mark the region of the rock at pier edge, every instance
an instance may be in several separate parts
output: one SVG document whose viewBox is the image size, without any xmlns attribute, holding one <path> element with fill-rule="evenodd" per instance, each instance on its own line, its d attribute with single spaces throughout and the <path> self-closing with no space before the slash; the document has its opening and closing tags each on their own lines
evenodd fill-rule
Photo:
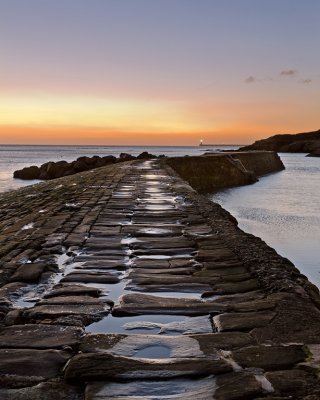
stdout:
<svg viewBox="0 0 320 400">
<path fill-rule="evenodd" d="M 116 163 L 3 194 L 0 198 L 1 247 L 0 302 L 0 399 L 5 400 L 145 400 L 178 399 L 182 400 L 293 399 L 315 400 L 320 398 L 320 383 L 318 377 L 320 346 L 320 298 L 318 289 L 287 260 L 283 258 L 258 238 L 241 231 L 229 213 L 200 194 L 178 175 L 178 170 L 192 184 L 187 165 L 191 157 L 175 159 L 134 160 Z M 242 168 L 232 160 L 225 164 L 254 173 L 254 162 L 242 160 Z"/>
</svg>

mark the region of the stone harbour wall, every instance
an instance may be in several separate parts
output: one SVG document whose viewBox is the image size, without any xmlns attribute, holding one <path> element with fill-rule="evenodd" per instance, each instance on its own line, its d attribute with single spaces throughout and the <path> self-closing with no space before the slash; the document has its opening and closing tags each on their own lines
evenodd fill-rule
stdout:
<svg viewBox="0 0 320 400">
<path fill-rule="evenodd" d="M 260 151 L 256 152 L 232 152 L 228 153 L 199 156 L 191 156 L 167 158 L 163 161 L 172 168 L 195 189 L 200 192 L 213 192 L 224 188 L 249 184 L 256 182 L 260 176 L 274 172 L 284 170 L 284 165 L 276 152 Z"/>
<path fill-rule="evenodd" d="M 320 398 L 319 364 L 320 344 L 320 298 L 318 289 L 288 260 L 282 257 L 260 239 L 239 229 L 235 219 L 224 209 L 198 193 L 169 166 L 158 159 L 122 162 L 4 193 L 0 198 L 0 400 L 163 400 L 171 398 L 178 400 L 316 400 Z"/>
<path fill-rule="evenodd" d="M 232 158 L 240 160 L 246 170 L 251 171 L 258 177 L 271 173 L 277 172 L 285 169 L 284 165 L 281 160 L 279 156 L 276 152 L 270 151 L 253 151 L 249 152 L 240 152 L 230 153 Z"/>
</svg>

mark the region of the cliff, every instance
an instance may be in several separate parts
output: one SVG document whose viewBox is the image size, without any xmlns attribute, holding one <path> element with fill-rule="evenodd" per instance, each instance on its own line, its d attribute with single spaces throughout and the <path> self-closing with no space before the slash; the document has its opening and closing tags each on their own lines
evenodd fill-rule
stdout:
<svg viewBox="0 0 320 400">
<path fill-rule="evenodd" d="M 249 184 L 256 182 L 259 176 L 278 171 L 283 170 L 284 166 L 279 156 L 275 152 L 261 151 L 256 152 L 239 152 L 190 157 L 191 156 L 180 157 L 176 157 L 165 159 L 165 162 L 173 169 L 196 190 L 203 193 L 216 191 L 224 188 Z"/>
<path fill-rule="evenodd" d="M 265 139 L 259 140 L 250 145 L 242 147 L 238 150 L 244 151 L 259 150 L 264 150 L 282 152 L 290 152 L 297 153 L 295 152 L 308 153 L 320 153 L 320 130 L 317 131 L 304 133 L 292 134 L 283 134 L 275 135 Z"/>
</svg>

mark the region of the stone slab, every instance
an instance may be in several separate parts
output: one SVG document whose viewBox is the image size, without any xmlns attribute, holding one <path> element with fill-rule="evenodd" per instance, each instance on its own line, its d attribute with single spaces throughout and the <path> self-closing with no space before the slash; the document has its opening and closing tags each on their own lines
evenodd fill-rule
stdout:
<svg viewBox="0 0 320 400">
<path fill-rule="evenodd" d="M 261 368 L 265 370 L 279 370 L 294 366 L 296 364 L 302 362 L 306 359 L 306 354 L 302 345 L 286 345 L 282 346 L 253 346 L 233 351 L 233 359 L 244 368 L 248 368 L 252 367 L 257 368 Z"/>
<path fill-rule="evenodd" d="M 222 376 L 217 377 L 217 384 L 218 388 L 215 392 L 214 397 L 215 400 L 227 400 L 254 399 L 258 396 L 263 394 L 264 392 L 261 385 L 253 375 L 248 373 L 243 373 L 239 372 L 237 373 L 233 373 Z"/>
<path fill-rule="evenodd" d="M 195 377 L 214 374 L 219 374 L 228 372 L 232 370 L 231 366 L 223 360 L 185 359 L 160 359 L 156 361 L 147 359 L 136 359 L 111 355 L 106 353 L 88 353 L 79 355 L 72 358 L 66 369 L 65 378 L 72 381 L 82 379 L 88 380 L 107 379 L 144 379 L 160 378 L 165 379 L 183 377 Z"/>
<path fill-rule="evenodd" d="M 0 396 L 1 400 L 83 400 L 83 393 L 82 389 L 74 386 L 68 385 L 62 382 L 45 382 L 29 387 L 25 387 L 17 389 L 0 389 Z"/>
<path fill-rule="evenodd" d="M 182 298 L 172 298 L 140 294 L 130 294 L 121 296 L 119 304 L 113 308 L 112 313 L 115 316 L 151 314 L 169 314 L 178 315 L 199 316 L 218 312 L 218 308 L 217 308 L 209 302 L 205 302 L 196 299 Z"/>
<path fill-rule="evenodd" d="M 0 387 L 14 387 L 36 383 L 58 376 L 64 366 L 72 355 L 64 351 L 54 350 L 16 349 L 2 349 L 0 352 Z"/>
<path fill-rule="evenodd" d="M 64 284 L 59 284 L 54 286 L 53 290 L 52 290 L 48 292 L 44 295 L 44 298 L 48 298 L 62 296 L 76 296 L 78 295 L 82 296 L 98 297 L 102 291 L 98 289 L 93 287 L 77 284 L 70 284 L 66 283 Z"/>
<path fill-rule="evenodd" d="M 81 328 L 58 325 L 34 324 L 28 324 L 24 325 L 16 325 L 5 327 L 0 330 L 0 348 L 31 349 L 55 349 L 62 348 L 66 346 L 73 347 L 78 346 L 82 337 L 84 332 Z"/>
<path fill-rule="evenodd" d="M 215 326 L 218 332 L 229 331 L 249 331 L 255 328 L 259 327 L 263 327 L 267 325 L 276 315 L 276 313 L 271 311 L 262 311 L 260 312 L 232 313 L 228 313 L 219 315 L 214 317 L 213 320 Z"/>
<path fill-rule="evenodd" d="M 63 278 L 62 278 L 60 282 L 70 282 L 91 283 L 101 283 L 112 284 L 117 283 L 120 281 L 118 276 L 114 274 L 110 273 L 104 273 L 85 271 L 87 272 L 74 272 L 67 275 Z"/>
</svg>

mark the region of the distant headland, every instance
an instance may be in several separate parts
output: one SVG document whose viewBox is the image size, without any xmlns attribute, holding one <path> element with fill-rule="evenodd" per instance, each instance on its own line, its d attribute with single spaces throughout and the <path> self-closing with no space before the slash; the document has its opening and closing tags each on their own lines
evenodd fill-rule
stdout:
<svg viewBox="0 0 320 400">
<path fill-rule="evenodd" d="M 259 140 L 250 145 L 241 147 L 239 150 L 245 151 L 258 150 L 263 150 L 280 152 L 301 153 L 309 153 L 308 156 L 320 156 L 320 128 L 319 130 L 310 132 L 294 134 L 278 134 L 265 139 Z"/>
</svg>

